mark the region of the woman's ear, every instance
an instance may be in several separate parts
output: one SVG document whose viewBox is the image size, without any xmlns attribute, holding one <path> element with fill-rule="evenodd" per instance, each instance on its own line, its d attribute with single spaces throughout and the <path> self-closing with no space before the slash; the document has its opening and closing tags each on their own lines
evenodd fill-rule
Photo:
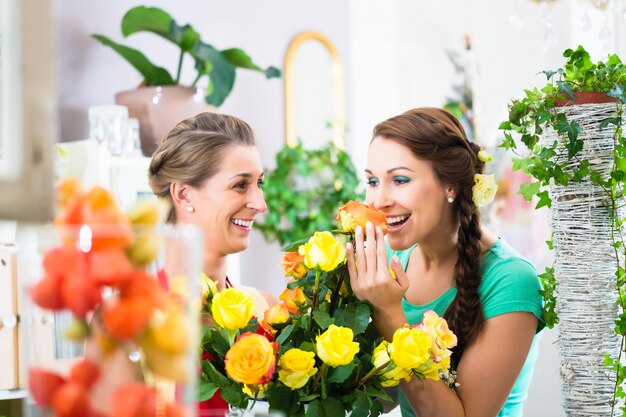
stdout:
<svg viewBox="0 0 626 417">
<path fill-rule="evenodd" d="M 190 186 L 179 182 L 172 182 L 170 186 L 170 193 L 175 206 L 184 211 L 189 212 L 194 212 L 193 198 L 193 194 Z"/>
</svg>

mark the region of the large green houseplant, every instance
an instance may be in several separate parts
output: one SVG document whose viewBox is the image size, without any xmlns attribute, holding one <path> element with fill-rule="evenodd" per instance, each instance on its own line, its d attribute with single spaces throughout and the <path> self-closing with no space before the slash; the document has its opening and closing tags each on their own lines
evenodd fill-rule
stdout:
<svg viewBox="0 0 626 417">
<path fill-rule="evenodd" d="M 154 7 L 137 6 L 131 9 L 122 17 L 121 30 L 124 37 L 141 32 L 153 33 L 178 46 L 179 50 L 175 67 L 176 71 L 175 75 L 166 69 L 155 64 L 138 50 L 116 42 L 101 34 L 92 34 L 93 38 L 115 51 L 139 72 L 144 79 L 138 88 L 116 94 L 116 103 L 127 106 L 131 117 L 136 117 L 140 121 L 142 149 L 145 155 L 150 156 L 163 137 L 175 124 L 183 119 L 204 111 L 213 111 L 222 104 L 232 91 L 235 81 L 237 68 L 241 68 L 261 72 L 268 78 L 280 77 L 280 71 L 272 66 L 262 70 L 243 50 L 236 48 L 220 50 L 201 40 L 200 34 L 190 24 L 180 25 L 164 10 Z M 185 84 L 181 78 L 182 70 L 185 58 L 192 58 L 196 75 Z M 208 83 L 203 101 L 200 98 L 196 86 L 205 76 Z"/>
<path fill-rule="evenodd" d="M 626 247 L 623 232 L 624 218 L 622 209 L 626 203 L 624 188 L 626 180 L 626 138 L 624 134 L 623 105 L 626 101 L 626 67 L 615 54 L 598 62 L 593 62 L 585 49 L 580 45 L 576 50 L 568 49 L 562 54 L 566 59 L 565 65 L 554 71 L 544 71 L 548 82 L 540 89 L 536 88 L 525 91 L 525 97 L 511 102 L 509 106 L 509 118 L 500 125 L 505 137 L 501 146 L 518 154 L 513 159 L 513 169 L 526 172 L 534 181 L 522 185 L 519 192 L 528 202 L 535 198 L 537 202 L 536 208 L 551 207 L 553 202 L 548 190 L 552 187 L 565 187 L 586 181 L 601 191 L 614 254 L 614 284 L 618 294 L 617 301 L 619 313 L 615 321 L 614 330 L 621 342 L 618 355 L 614 357 L 605 356 L 604 360 L 611 372 L 605 372 L 615 376 L 613 398 L 609 401 L 612 416 L 618 412 L 615 405 L 623 401 L 625 395 L 623 389 L 626 373 L 622 364 L 626 329 Z M 612 144 L 612 157 L 606 167 L 599 167 L 597 161 L 583 156 L 585 126 L 566 116 L 566 106 L 571 104 L 602 103 L 613 102 L 611 111 L 594 126 L 595 132 L 611 132 Z M 557 310 L 560 284 L 555 277 L 555 268 L 549 267 L 541 276 L 545 301 L 544 315 L 547 325 L 551 327 L 558 322 Z M 557 137 L 552 143 L 541 138 Z M 618 413 L 626 417 L 626 412 L 623 407 Z M 577 195 L 570 195 L 571 202 L 576 199 Z M 544 136 L 550 132 L 556 136 Z M 552 249 L 552 240 L 547 244 Z"/>
<path fill-rule="evenodd" d="M 202 77 L 208 77 L 209 85 L 205 99 L 208 104 L 219 107 L 229 95 L 233 87 L 237 68 L 243 68 L 261 72 L 268 78 L 279 77 L 281 72 L 272 66 L 264 70 L 255 64 L 245 52 L 238 48 L 219 50 L 201 40 L 200 35 L 190 24 L 180 25 L 164 10 L 154 7 L 137 6 L 131 9 L 123 16 L 121 24 L 122 33 L 124 37 L 141 32 L 151 32 L 177 45 L 180 49 L 175 77 L 166 69 L 153 64 L 142 52 L 115 42 L 104 35 L 96 34 L 92 36 L 103 44 L 112 48 L 140 72 L 144 79 L 143 84 L 149 86 L 177 85 L 181 83 L 181 72 L 184 58 L 187 54 L 192 57 L 197 74 L 189 86 L 195 86 Z"/>
</svg>

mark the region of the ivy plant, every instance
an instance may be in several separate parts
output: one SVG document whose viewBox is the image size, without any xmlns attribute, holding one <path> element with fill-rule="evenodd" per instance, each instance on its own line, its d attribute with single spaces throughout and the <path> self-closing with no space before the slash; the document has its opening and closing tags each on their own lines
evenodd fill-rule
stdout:
<svg viewBox="0 0 626 417">
<path fill-rule="evenodd" d="M 618 209 L 626 204 L 624 185 L 626 181 L 626 139 L 624 132 L 623 105 L 626 101 L 626 67 L 617 55 L 613 54 L 598 62 L 592 62 L 589 53 L 581 46 L 574 50 L 568 49 L 562 54 L 566 60 L 565 66 L 553 71 L 543 71 L 548 83 L 540 89 L 526 90 L 524 98 L 513 100 L 509 105 L 509 118 L 499 125 L 504 132 L 504 139 L 500 146 L 515 153 L 512 169 L 525 171 L 534 181 L 521 185 L 519 192 L 528 202 L 536 197 L 536 208 L 552 206 L 548 190 L 549 184 L 566 185 L 587 180 L 602 189 L 611 225 L 612 244 L 615 251 L 615 276 L 618 295 L 617 303 L 621 311 L 615 322 L 615 331 L 621 338 L 621 348 L 618 358 L 605 357 L 605 363 L 616 375 L 614 399 L 626 397 L 622 388 L 626 376 L 626 372 L 621 363 L 626 332 L 626 272 L 623 227 L 625 219 L 621 217 Z M 599 128 L 611 129 L 614 144 L 612 169 L 609 176 L 601 175 L 590 162 L 582 157 L 583 140 L 579 138 L 582 128 L 576 121 L 568 121 L 563 111 L 562 102 L 569 100 L 575 103 L 578 94 L 582 92 L 596 92 L 603 93 L 616 101 L 615 113 L 600 122 Z M 543 285 L 544 307 L 544 318 L 548 327 L 552 327 L 559 321 L 555 310 L 558 285 L 554 275 L 554 268 L 548 267 L 540 276 Z M 558 133 L 559 139 L 550 144 L 542 143 L 539 139 L 549 127 Z M 548 247 L 552 250 L 552 242 L 548 241 Z M 622 416 L 626 416 L 626 411 L 622 409 Z M 616 412 L 613 405 L 612 417 Z"/>
<path fill-rule="evenodd" d="M 266 172 L 264 192 L 268 207 L 267 215 L 260 221 L 255 221 L 254 226 L 262 232 L 267 241 L 278 241 L 281 245 L 307 238 L 317 230 L 331 230 L 336 228 L 336 220 L 328 213 L 336 213 L 338 207 L 351 200 L 363 199 L 363 194 L 357 191 L 360 181 L 350 157 L 346 152 L 338 148 L 332 142 L 320 149 L 305 149 L 299 141 L 295 147 L 285 145 L 276 155 L 276 169 Z"/>
<path fill-rule="evenodd" d="M 167 69 L 154 64 L 139 50 L 115 42 L 106 36 L 95 33 L 92 37 L 115 51 L 138 71 L 144 78 L 143 85 L 150 86 L 177 85 L 181 83 L 180 79 L 184 58 L 188 55 L 193 58 L 196 75 L 190 86 L 194 87 L 202 77 L 208 77 L 209 82 L 205 99 L 208 104 L 219 107 L 229 95 L 234 85 L 237 67 L 262 72 L 268 78 L 280 77 L 280 71 L 273 67 L 263 69 L 256 65 L 244 51 L 238 48 L 219 50 L 201 40 L 200 35 L 190 24 L 180 25 L 164 10 L 154 7 L 137 6 L 131 9 L 123 16 L 121 24 L 122 33 L 124 37 L 141 32 L 147 32 L 155 34 L 177 45 L 180 49 L 176 68 L 177 72 L 174 78 Z"/>
</svg>

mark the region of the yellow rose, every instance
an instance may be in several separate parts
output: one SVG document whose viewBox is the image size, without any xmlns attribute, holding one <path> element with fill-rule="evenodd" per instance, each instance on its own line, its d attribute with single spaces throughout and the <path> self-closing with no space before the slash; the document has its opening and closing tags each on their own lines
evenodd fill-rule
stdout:
<svg viewBox="0 0 626 417">
<path fill-rule="evenodd" d="M 493 156 L 487 152 L 483 150 L 480 150 L 477 155 L 477 156 L 480 161 L 485 163 L 493 161 Z"/>
<path fill-rule="evenodd" d="M 307 275 L 307 270 L 303 264 L 304 260 L 304 256 L 297 252 L 286 252 L 281 263 L 281 267 L 285 272 L 286 277 L 302 278 Z"/>
<path fill-rule="evenodd" d="M 228 376 L 235 381 L 250 385 L 264 384 L 270 380 L 274 372 L 276 363 L 275 348 L 275 344 L 270 343 L 264 336 L 254 333 L 247 332 L 241 335 L 229 350 L 226 355 L 225 360 L 225 369 Z"/>
<path fill-rule="evenodd" d="M 451 352 L 447 349 L 453 348 L 457 343 L 457 337 L 448 327 L 447 321 L 443 318 L 438 316 L 436 312 L 429 310 L 424 313 L 422 324 L 424 329 L 430 337 L 433 344 L 433 352 L 435 356 L 444 357 L 449 356 Z"/>
<path fill-rule="evenodd" d="M 398 367 L 390 360 L 389 350 L 391 347 L 387 341 L 382 341 L 374 350 L 372 358 L 372 363 L 375 368 L 379 368 L 386 364 L 388 365 L 379 372 L 382 379 L 381 385 L 384 387 L 389 387 L 398 385 L 402 379 L 409 381 L 413 371 Z"/>
<path fill-rule="evenodd" d="M 304 386 L 308 381 L 310 377 L 317 373 L 317 369 L 315 366 L 315 353 L 301 350 L 296 348 L 292 348 L 287 351 L 280 357 L 278 362 L 279 374 L 279 380 L 292 389 L 298 389 Z"/>
<path fill-rule="evenodd" d="M 262 399 L 265 398 L 265 393 L 267 390 L 269 384 L 252 385 L 248 385 L 244 384 L 241 391 L 249 397 L 252 398 Z"/>
<path fill-rule="evenodd" d="M 213 298 L 211 309 L 211 313 L 214 320 L 218 325 L 226 329 L 233 330 L 240 329 L 246 326 L 253 316 L 253 312 L 254 302 L 252 297 L 238 289 L 234 288 L 228 288 L 217 293 Z"/>
<path fill-rule="evenodd" d="M 207 301 L 211 300 L 218 291 L 217 288 L 217 282 L 208 277 L 206 274 L 202 273 L 201 276 L 201 281 L 202 301 L 205 305 Z"/>
<path fill-rule="evenodd" d="M 475 205 L 480 208 L 492 202 L 495 196 L 498 187 L 497 186 L 494 175 L 492 174 L 487 175 L 483 174 L 475 174 L 474 179 L 474 184 L 472 188 L 472 199 Z"/>
<path fill-rule="evenodd" d="M 350 328 L 337 326 L 332 324 L 324 333 L 316 337 L 316 344 L 317 354 L 324 363 L 334 367 L 351 363 L 355 355 L 359 350 L 359 343 L 353 341 L 353 332 Z"/>
<path fill-rule="evenodd" d="M 387 234 L 388 228 L 385 214 L 382 212 L 369 206 L 357 201 L 350 201 L 338 210 L 337 220 L 341 222 L 343 232 L 354 232 L 357 226 L 361 225 L 365 234 L 366 234 L 365 226 L 368 221 L 372 223 L 374 227 L 378 226 L 382 229 L 383 233 Z"/>
<path fill-rule="evenodd" d="M 405 369 L 410 370 L 416 369 L 430 359 L 429 350 L 431 343 L 428 334 L 424 331 L 414 327 L 404 327 L 399 329 L 394 333 L 390 351 L 390 356 L 393 362 L 398 366 Z"/>
<path fill-rule="evenodd" d="M 332 271 L 345 260 L 345 247 L 339 243 L 330 232 L 324 232 L 315 232 L 306 244 L 300 246 L 299 253 L 304 256 L 304 263 L 307 268 L 312 269 L 317 267 L 323 271 Z"/>
</svg>

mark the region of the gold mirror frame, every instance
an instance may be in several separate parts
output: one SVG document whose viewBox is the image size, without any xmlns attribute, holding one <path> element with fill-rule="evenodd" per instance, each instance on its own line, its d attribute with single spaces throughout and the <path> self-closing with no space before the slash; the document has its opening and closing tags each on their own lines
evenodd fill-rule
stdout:
<svg viewBox="0 0 626 417">
<path fill-rule="evenodd" d="M 297 143 L 295 98 L 294 77 L 294 65 L 296 53 L 302 44 L 311 40 L 319 42 L 328 52 L 331 58 L 332 72 L 333 130 L 333 142 L 340 149 L 344 149 L 345 115 L 344 82 L 343 67 L 337 50 L 328 38 L 319 32 L 313 31 L 308 31 L 299 34 L 292 40 L 288 47 L 285 59 L 284 70 L 285 118 L 285 127 L 286 141 L 287 145 L 294 147 Z"/>
</svg>

